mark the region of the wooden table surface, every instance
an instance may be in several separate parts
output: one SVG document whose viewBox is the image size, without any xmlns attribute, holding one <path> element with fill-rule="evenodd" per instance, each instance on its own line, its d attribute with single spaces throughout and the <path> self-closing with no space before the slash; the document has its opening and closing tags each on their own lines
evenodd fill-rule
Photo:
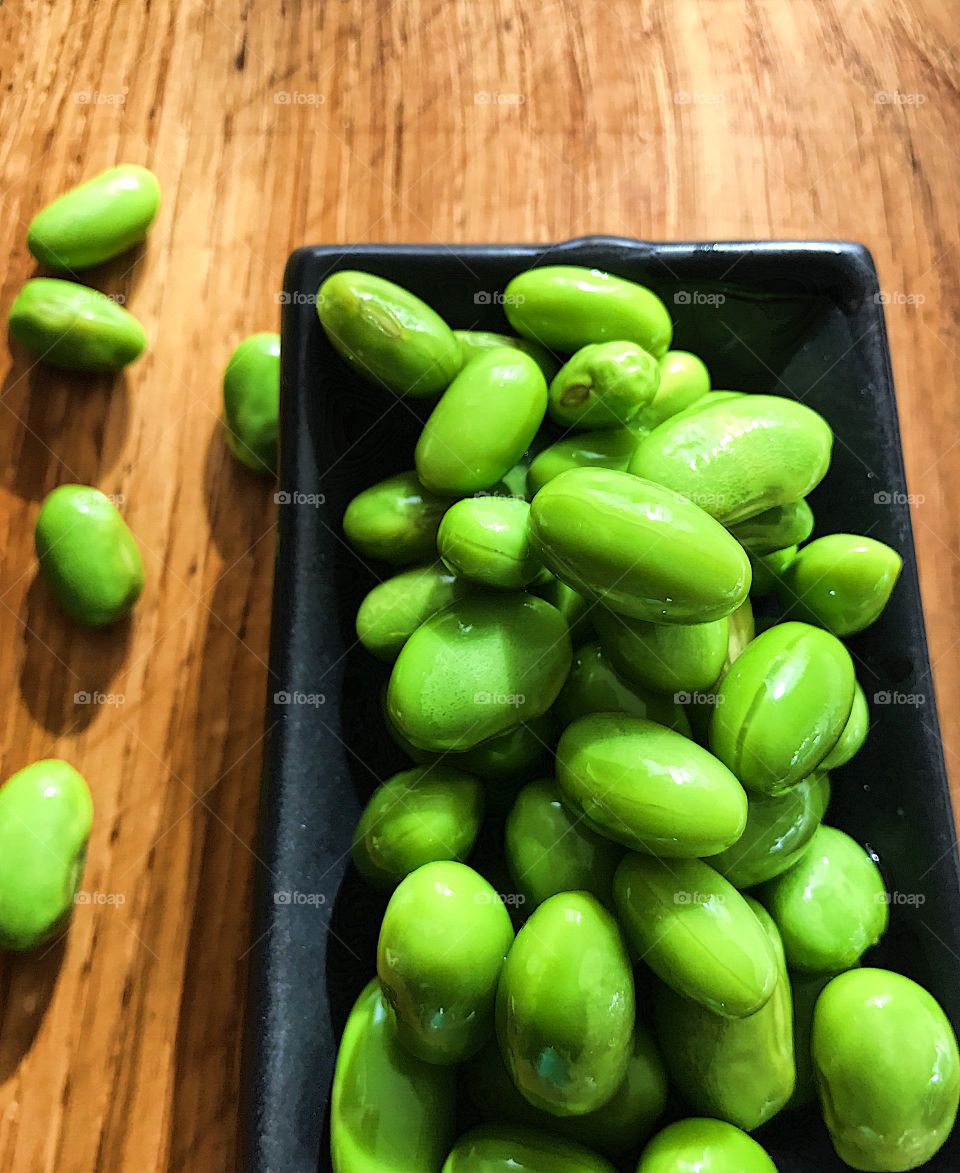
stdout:
<svg viewBox="0 0 960 1173">
<path fill-rule="evenodd" d="M 34 266 L 24 244 L 32 213 L 65 188 L 116 161 L 142 162 L 159 174 L 165 203 L 145 248 L 93 275 L 145 322 L 151 350 L 119 380 L 70 378 L 5 353 L 0 418 L 3 571 L 0 592 L 3 777 L 40 756 L 63 755 L 90 778 L 97 811 L 83 891 L 67 940 L 41 954 L 7 958 L 0 969 L 0 1168 L 11 1173 L 235 1170 L 238 1077 L 259 778 L 275 522 L 272 488 L 232 464 L 217 433 L 222 368 L 231 349 L 248 332 L 275 328 L 284 257 L 299 243 L 391 241 L 550 241 L 595 231 L 657 239 L 855 238 L 874 250 L 887 302 L 930 640 L 949 768 L 960 779 L 960 659 L 957 655 L 960 321 L 957 191 L 960 187 L 960 49 L 952 0 L 504 0 L 272 2 L 0 0 L 0 261 L 3 313 Z M 118 495 L 144 554 L 149 584 L 128 628 L 85 634 L 62 620 L 37 582 L 31 535 L 40 498 L 57 484 L 76 480 Z"/>
</svg>

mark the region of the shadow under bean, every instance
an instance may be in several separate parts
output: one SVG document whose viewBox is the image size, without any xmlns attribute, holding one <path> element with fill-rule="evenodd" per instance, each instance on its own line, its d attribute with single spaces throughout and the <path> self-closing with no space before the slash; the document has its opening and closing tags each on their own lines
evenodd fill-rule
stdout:
<svg viewBox="0 0 960 1173">
<path fill-rule="evenodd" d="M 132 635 L 132 619 L 127 619 L 107 628 L 86 628 L 74 622 L 59 609 L 37 571 L 26 594 L 19 618 L 22 625 L 25 653 L 19 677 L 20 692 L 32 716 L 54 735 L 78 733 L 87 728 L 99 714 L 122 706 L 126 700 L 123 692 L 111 692 L 111 684 L 123 664 Z"/>
</svg>

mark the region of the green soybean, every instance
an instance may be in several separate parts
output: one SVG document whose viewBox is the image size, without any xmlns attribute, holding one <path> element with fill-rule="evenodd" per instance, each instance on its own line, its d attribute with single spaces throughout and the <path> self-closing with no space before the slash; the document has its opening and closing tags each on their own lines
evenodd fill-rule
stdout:
<svg viewBox="0 0 960 1173">
<path fill-rule="evenodd" d="M 436 538 L 442 516 L 451 503 L 449 499 L 440 497 L 425 489 L 414 471 L 392 476 L 364 490 L 351 500 L 344 514 L 343 529 L 348 540 L 361 554 L 399 565 L 434 558 L 436 554 Z"/>
<path fill-rule="evenodd" d="M 748 519 L 731 526 L 730 532 L 751 554 L 757 557 L 771 554 L 806 541 L 813 531 L 814 519 L 812 511 L 804 498 L 768 509 Z"/>
<path fill-rule="evenodd" d="M 861 845 L 838 829 L 821 824 L 798 859 L 790 869 L 768 882 L 761 890 L 761 898 L 780 929 L 790 968 L 806 972 L 836 972 L 853 966 L 867 949 L 878 942 L 886 930 L 889 917 L 888 899 L 883 879 L 876 864 Z"/>
<path fill-rule="evenodd" d="M 527 478 L 529 462 L 533 458 L 529 448 L 514 466 L 505 473 L 498 486 L 491 490 L 483 490 L 481 495 L 510 497 L 526 501 L 528 497 L 527 484 Z M 499 493 L 496 489 L 502 486 L 503 491 Z"/>
<path fill-rule="evenodd" d="M 670 417 L 670 422 L 679 422 L 726 401 L 747 398 L 746 393 L 726 390 L 714 390 L 708 392 L 702 397 Z"/>
<path fill-rule="evenodd" d="M 582 595 L 550 573 L 547 577 L 537 579 L 531 586 L 530 591 L 554 606 L 564 616 L 570 630 L 571 638 L 578 641 L 593 633 L 590 617 L 591 605 Z"/>
<path fill-rule="evenodd" d="M 534 495 L 557 476 L 571 468 L 598 467 L 625 471 L 636 446 L 636 435 L 627 428 L 607 428 L 594 431 L 577 432 L 560 440 L 541 451 L 531 462 L 527 479 L 529 491 Z"/>
<path fill-rule="evenodd" d="M 40 360 L 63 369 L 89 372 L 115 372 L 138 358 L 146 347 L 148 339 L 139 321 L 116 301 L 98 291 L 70 281 L 52 278 L 33 278 L 25 283 L 14 300 L 9 313 L 9 329 L 12 337 Z"/>
<path fill-rule="evenodd" d="M 728 638 L 723 664 L 710 686 L 697 690 L 682 689 L 675 694 L 677 700 L 686 705 L 693 736 L 699 744 L 707 746 L 712 708 L 716 701 L 714 689 L 722 676 L 754 637 L 756 629 L 752 606 L 749 597 L 727 618 Z"/>
<path fill-rule="evenodd" d="M 833 748 L 820 765 L 823 770 L 832 770 L 848 763 L 862 747 L 869 732 L 870 722 L 869 708 L 866 696 L 858 682 L 855 686 L 854 700 L 850 715 L 841 735 Z"/>
<path fill-rule="evenodd" d="M 594 622 L 604 651 L 620 674 L 636 684 L 663 694 L 687 693 L 708 688 L 717 681 L 727 657 L 730 630 L 727 616 L 704 624 L 658 624 L 617 614 L 599 606 L 594 613 Z"/>
<path fill-rule="evenodd" d="M 127 617 L 141 593 L 144 583 L 144 570 L 137 543 L 113 501 L 98 489 L 80 485 L 61 485 L 45 497 L 36 522 L 35 543 L 42 577 L 62 610 L 77 622 L 89 626 L 109 625 Z"/>
<path fill-rule="evenodd" d="M 740 606 L 749 591 L 750 572 L 746 554 L 736 541 L 704 511 L 674 492 L 626 473 L 596 468 L 576 468 L 559 475 L 536 494 L 531 506 L 531 535 L 543 561 L 555 574 L 579 592 L 621 614 L 662 623 L 698 623 L 721 618 Z"/>
<path fill-rule="evenodd" d="M 762 597 L 771 593 L 776 589 L 786 570 L 797 555 L 798 547 L 795 545 L 776 551 L 768 555 L 757 556 L 749 555 L 752 572 L 751 597 Z"/>
<path fill-rule="evenodd" d="M 485 586 L 517 591 L 530 584 L 542 570 L 542 565 L 530 542 L 528 528 L 530 505 L 525 501 L 512 498 L 474 497 L 456 502 L 444 515 L 437 535 L 437 547 L 444 564 L 454 573 Z"/>
<path fill-rule="evenodd" d="M 767 934 L 777 959 L 777 985 L 765 1005 L 753 1015 L 735 1020 L 715 1013 L 660 984 L 655 995 L 655 1020 L 658 1043 L 672 1081 L 693 1111 L 721 1119 L 750 1133 L 768 1121 L 786 1105 L 794 1090 L 796 1077 L 791 992 L 782 942 L 774 922 L 760 905 L 748 898 L 748 902 Z"/>
<path fill-rule="evenodd" d="M 427 304 L 408 290 L 373 274 L 342 269 L 325 279 L 317 293 L 317 312 L 324 330 L 333 347 L 347 363 L 369 380 L 401 396 L 434 397 L 445 389 L 463 365 L 461 345 L 443 319 Z"/>
<path fill-rule="evenodd" d="M 476 779 L 444 764 L 420 767 L 398 773 L 377 788 L 365 807 L 354 835 L 353 860 L 361 874 L 374 886 L 389 889 L 425 863 L 444 860 L 463 860 L 469 855 L 480 829 L 484 809 L 483 788 Z"/>
<path fill-rule="evenodd" d="M 820 482 L 829 467 L 833 438 L 827 422 L 807 406 L 781 397 L 758 395 L 732 397 L 681 418 L 670 419 L 639 441 L 628 471 L 682 493 L 725 525 L 732 525 L 771 508 L 803 498 Z"/>
<path fill-rule="evenodd" d="M 605 1160 L 579 1145 L 546 1133 L 524 1128 L 489 1125 L 473 1129 L 458 1140 L 444 1164 L 441 1173 L 615 1173 L 614 1167 Z"/>
<path fill-rule="evenodd" d="M 37 761 L 14 774 L 0 788 L 0 948 L 24 951 L 44 943 L 59 933 L 71 914 L 84 867 L 93 814 L 92 798 L 85 779 L 69 764 L 56 758 Z"/>
<path fill-rule="evenodd" d="M 611 1099 L 626 1076 L 632 1047 L 635 1009 L 633 977 L 630 962 L 614 919 L 595 898 L 584 892 L 565 892 L 552 896 L 537 908 L 519 932 L 504 965 L 497 996 L 497 1038 L 515 1084 L 530 1103 L 557 1116 L 576 1116 L 595 1110 Z"/>
<path fill-rule="evenodd" d="M 816 1002 L 826 986 L 838 975 L 834 973 L 810 974 L 794 971 L 790 975 L 791 992 L 793 996 L 794 1040 L 794 1049 L 796 1072 L 796 1083 L 794 1093 L 787 1106 L 788 1110 L 800 1109 L 816 1102 L 816 1093 L 811 1046 L 812 1025 Z"/>
<path fill-rule="evenodd" d="M 743 1131 L 722 1121 L 706 1118 L 688 1118 L 669 1125 L 647 1145 L 641 1156 L 635 1173 L 778 1173 L 775 1164 L 762 1147 Z"/>
<path fill-rule="evenodd" d="M 709 739 L 711 751 L 734 772 L 746 788 L 762 793 L 775 793 L 788 788 L 813 773 L 836 744 L 851 714 L 856 681 L 851 655 L 837 638 L 811 625 L 793 622 L 776 625 L 755 638 L 735 661 L 720 682 L 711 720 Z"/>
<path fill-rule="evenodd" d="M 642 348 L 628 342 L 608 342 L 589 345 L 578 351 L 560 370 L 549 386 L 549 413 L 554 422 L 565 427 L 588 428 L 620 428 L 653 398 L 659 385 L 660 368 L 655 358 Z"/>
<path fill-rule="evenodd" d="M 446 1069 L 415 1059 L 399 1041 L 395 1017 L 383 997 L 376 979 L 367 984 L 349 1015 L 339 1047 L 333 1081 L 330 1116 L 332 1166 L 335 1173 L 422 1173 L 426 1170 L 439 1170 L 453 1140 L 455 1088 Z"/>
<path fill-rule="evenodd" d="M 662 981 L 682 995 L 728 1017 L 744 1017 L 756 1013 L 770 999 L 778 980 L 776 956 L 767 933 L 744 897 L 705 861 L 690 859 L 659 860 L 649 856 L 629 853 L 619 865 L 613 886 L 618 917 L 633 955 L 642 957 Z"/>
<path fill-rule="evenodd" d="M 425 620 L 471 590 L 470 585 L 457 577 L 439 562 L 406 570 L 378 584 L 363 598 L 357 613 L 355 626 L 358 637 L 367 650 L 384 661 L 392 662 L 409 637 Z"/>
<path fill-rule="evenodd" d="M 499 798 L 506 797 L 506 805 L 502 813 L 511 805 L 516 795 L 516 788 L 509 785 L 525 781 L 543 769 L 554 738 L 554 724 L 550 714 L 546 713 L 530 722 L 513 726 L 504 733 L 488 739 L 463 752 L 435 752 L 423 750 L 404 739 L 387 715 L 388 732 L 408 756 L 418 764 L 427 765 L 439 762 L 479 778 L 490 784 L 485 787 L 488 808 L 500 810 Z"/>
<path fill-rule="evenodd" d="M 546 712 L 557 696 L 569 670 L 572 654 L 567 626 L 559 612 L 541 599 L 525 594 L 463 597 L 427 620 L 408 640 L 400 652 L 389 681 L 387 701 L 389 716 L 404 738 L 420 748 L 435 751 L 466 750 Z"/>
<path fill-rule="evenodd" d="M 273 475 L 276 471 L 279 418 L 280 336 L 276 333 L 259 333 L 249 337 L 239 344 L 228 361 L 223 380 L 223 400 L 225 435 L 228 446 L 235 457 L 256 472 Z"/>
<path fill-rule="evenodd" d="M 489 350 L 505 347 L 515 348 L 528 354 L 539 366 L 548 384 L 553 379 L 560 367 L 560 363 L 547 348 L 530 339 L 488 331 L 466 330 L 454 330 L 454 334 L 460 343 L 465 363 Z"/>
<path fill-rule="evenodd" d="M 589 344 L 616 341 L 635 343 L 659 359 L 668 351 L 672 336 L 672 321 L 665 305 L 652 291 L 638 284 L 597 270 L 573 266 L 546 266 L 524 272 L 511 280 L 505 289 L 504 310 L 513 330 L 562 353 L 572 353 Z"/>
<path fill-rule="evenodd" d="M 662 1059 L 648 1030 L 639 1024 L 635 1028 L 632 1051 L 628 1064 L 626 1076 L 611 1100 L 593 1112 L 579 1117 L 553 1118 L 552 1125 L 564 1135 L 604 1154 L 618 1157 L 635 1150 L 650 1134 L 665 1110 L 668 1092 L 667 1076 Z"/>
<path fill-rule="evenodd" d="M 660 379 L 658 388 L 652 400 L 633 417 L 630 425 L 639 431 L 649 432 L 669 418 L 702 399 L 710 390 L 711 381 L 708 368 L 698 356 L 684 351 L 670 350 L 660 360 Z"/>
<path fill-rule="evenodd" d="M 756 624 L 751 602 L 749 596 L 728 618 L 728 644 L 723 668 L 724 672 L 735 661 L 756 635 Z"/>
<path fill-rule="evenodd" d="M 406 876 L 394 891 L 383 918 L 378 945 L 377 970 L 384 995 L 397 1014 L 398 1034 L 404 1046 L 419 1059 L 443 1065 L 458 1063 L 474 1054 L 493 1036 L 494 1004 L 499 975 L 514 936 L 510 917 L 496 890 L 479 874 L 458 861 L 429 862 Z"/>
<path fill-rule="evenodd" d="M 489 739 L 462 753 L 445 755 L 446 762 L 474 774 L 489 783 L 515 782 L 529 777 L 543 765 L 554 737 L 553 722 L 549 714 L 545 713 L 527 723 L 517 725 L 501 735 Z M 492 792 L 488 784 L 486 791 L 489 803 Z M 506 789 L 503 793 L 513 793 Z"/>
<path fill-rule="evenodd" d="M 156 176 L 144 167 L 133 164 L 122 164 L 110 168 L 67 191 L 36 214 L 29 226 L 27 240 L 29 250 L 40 263 L 58 271 L 75 271 L 98 265 L 117 256 L 143 240 L 159 209 L 160 189 Z"/>
<path fill-rule="evenodd" d="M 557 778 L 561 794 L 571 811 L 597 833 L 638 851 L 669 858 L 691 858 L 715 854 L 734 844 L 743 832 L 747 815 L 747 798 L 739 782 L 717 759 L 685 736 L 647 720 L 614 713 L 598 713 L 580 718 L 563 731 L 557 749 Z"/>
<path fill-rule="evenodd" d="M 897 1172 L 918 1168 L 931 1159 L 948 1138 L 954 1126 L 960 1094 L 960 1057 L 953 1028 L 937 1001 L 919 985 L 899 974 L 868 968 L 842 974 L 829 983 L 816 1004 L 812 1034 L 812 1051 L 821 1109 L 837 1155 L 853 1168 Z"/>
<path fill-rule="evenodd" d="M 749 797 L 746 826 L 739 840 L 723 852 L 711 857 L 707 861 L 739 889 L 749 888 L 771 879 L 785 871 L 797 861 L 825 815 L 830 795 L 830 782 L 826 773 L 818 773 L 802 781 L 781 795 L 766 795 L 754 794 Z"/>
<path fill-rule="evenodd" d="M 555 782 L 549 778 L 527 784 L 519 793 L 505 823 L 505 848 L 506 860 L 517 889 L 525 897 L 525 911 L 531 911 L 556 893 L 571 891 L 587 891 L 607 906 L 612 906 L 612 886 L 613 876 L 623 852 L 616 844 L 594 833 L 582 822 L 573 817 L 562 802 Z"/>
<path fill-rule="evenodd" d="M 415 450 L 416 470 L 423 484 L 434 492 L 465 495 L 490 488 L 519 461 L 538 431 L 547 407 L 547 387 L 542 373 L 535 361 L 522 351 L 506 347 L 485 352 L 468 363 L 448 387 L 425 424 Z"/>
<path fill-rule="evenodd" d="M 864 536 L 849 534 L 833 534 L 818 539 L 801 548 L 784 573 L 779 593 L 782 604 L 790 615 L 821 626 L 839 636 L 847 636 L 863 630 L 878 619 L 886 606 L 902 568 L 902 558 L 892 549 L 883 543 Z"/>
<path fill-rule="evenodd" d="M 575 651 L 570 672 L 552 710 L 562 725 L 566 726 L 581 717 L 594 713 L 622 713 L 635 717 L 649 719 L 689 737 L 691 733 L 689 720 L 681 704 L 670 698 L 650 691 L 621 678 L 596 641 L 582 645 Z"/>
<path fill-rule="evenodd" d="M 666 1072 L 650 1031 L 637 1024 L 626 1077 L 610 1100 L 595 1111 L 578 1116 L 558 1117 L 535 1108 L 525 1100 L 515 1086 L 497 1046 L 486 1046 L 466 1067 L 466 1087 L 471 1099 L 485 1118 L 538 1129 L 560 1135 L 610 1157 L 618 1157 L 637 1148 L 651 1133 L 666 1106 L 668 1088 Z"/>
</svg>

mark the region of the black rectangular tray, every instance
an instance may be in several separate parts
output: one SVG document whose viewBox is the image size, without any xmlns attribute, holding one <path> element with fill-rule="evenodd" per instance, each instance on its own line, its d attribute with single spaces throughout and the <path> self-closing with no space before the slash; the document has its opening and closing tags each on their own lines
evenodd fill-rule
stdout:
<svg viewBox="0 0 960 1173">
<path fill-rule="evenodd" d="M 340 267 L 366 269 L 412 288 L 459 328 L 508 329 L 497 297 L 514 273 L 540 263 L 594 266 L 649 285 L 665 299 L 676 321 L 675 347 L 693 349 L 707 360 L 716 386 L 797 396 L 827 417 L 836 434 L 833 468 L 812 499 L 819 534 L 840 530 L 867 533 L 894 546 L 904 556 L 904 573 L 882 620 L 849 642 L 871 705 L 874 733 L 855 760 L 836 773 L 830 818 L 876 853 L 895 898 L 889 934 L 868 960 L 904 972 L 930 989 L 960 1027 L 960 873 L 921 608 L 892 377 L 876 273 L 869 253 L 857 244 L 781 242 L 654 244 L 619 238 L 590 237 L 552 246 L 335 246 L 303 248 L 292 255 L 286 268 L 282 334 L 282 403 L 279 543 L 273 615 L 270 690 L 248 1014 L 242 1120 L 244 1159 L 249 1173 L 329 1172 L 327 1107 L 338 1039 L 351 1003 L 375 970 L 375 943 L 383 902 L 368 892 L 348 865 L 351 836 L 363 803 L 376 784 L 405 763 L 383 728 L 378 705 L 387 670 L 356 644 L 353 623 L 358 603 L 377 578 L 342 540 L 341 519 L 348 500 L 369 484 L 408 467 L 426 405 L 394 398 L 355 376 L 332 351 L 318 322 L 314 295 L 323 278 Z M 815 1110 L 779 1117 L 758 1134 L 784 1173 L 842 1171 Z M 944 1173 L 960 1168 L 960 1138 L 956 1133 L 927 1169 Z"/>
</svg>

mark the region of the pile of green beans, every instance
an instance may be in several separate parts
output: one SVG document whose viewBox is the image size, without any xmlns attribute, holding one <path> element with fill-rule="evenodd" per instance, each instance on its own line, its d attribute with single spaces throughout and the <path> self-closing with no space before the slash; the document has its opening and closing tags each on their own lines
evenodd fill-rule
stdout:
<svg viewBox="0 0 960 1173">
<path fill-rule="evenodd" d="M 26 243 L 39 264 L 57 276 L 38 276 L 26 281 L 9 307 L 9 336 L 36 360 L 69 372 L 113 374 L 142 355 L 148 342 L 143 326 L 118 300 L 76 279 L 77 274 L 120 256 L 144 240 L 159 208 L 160 188 L 154 173 L 133 163 L 112 167 L 62 194 L 32 218 Z M 46 758 L 21 768 L 0 786 L 0 949 L 29 950 L 47 943 L 66 927 L 80 888 L 93 816 L 93 802 L 86 780 L 68 762 Z M 35 543 L 40 573 L 54 601 L 69 619 L 83 626 L 102 627 L 120 622 L 129 615 L 144 587 L 144 571 L 139 547 L 113 499 L 94 486 L 61 483 L 44 498 L 35 525 Z"/>
<path fill-rule="evenodd" d="M 335 1173 L 608 1173 L 627 1162 L 641 1173 L 775 1173 L 774 1161 L 749 1133 L 816 1098 L 838 1156 L 854 1169 L 892 1172 L 920 1167 L 944 1144 L 960 1101 L 960 1058 L 953 1029 L 933 996 L 905 976 L 861 964 L 887 928 L 889 900 L 877 862 L 859 842 L 826 822 L 833 772 L 854 758 L 869 733 L 870 711 L 844 638 L 878 619 L 896 584 L 902 560 L 892 548 L 860 534 L 818 534 L 806 498 L 829 472 L 833 441 L 830 425 L 807 405 L 784 397 L 714 389 L 699 357 L 671 349 L 672 319 L 655 293 L 621 277 L 569 266 L 546 266 L 518 274 L 502 293 L 511 335 L 454 330 L 432 306 L 380 277 L 347 269 L 328 277 L 317 294 L 318 315 L 331 344 L 348 365 L 386 392 L 433 401 L 406 472 L 365 489 L 345 510 L 343 532 L 360 555 L 387 565 L 384 579 L 358 605 L 357 638 L 390 668 L 383 719 L 413 764 L 377 788 L 357 825 L 352 856 L 363 879 L 389 897 L 378 940 L 377 970 L 347 1020 L 334 1077 L 330 1137 Z M 769 595 L 779 618 L 756 631 L 750 599 Z M 664 1115 L 671 1086 L 689 1115 L 670 1124 Z M 484 824 L 500 855 L 476 848 Z M 482 1123 L 457 1137 L 463 1117 Z"/>
</svg>

